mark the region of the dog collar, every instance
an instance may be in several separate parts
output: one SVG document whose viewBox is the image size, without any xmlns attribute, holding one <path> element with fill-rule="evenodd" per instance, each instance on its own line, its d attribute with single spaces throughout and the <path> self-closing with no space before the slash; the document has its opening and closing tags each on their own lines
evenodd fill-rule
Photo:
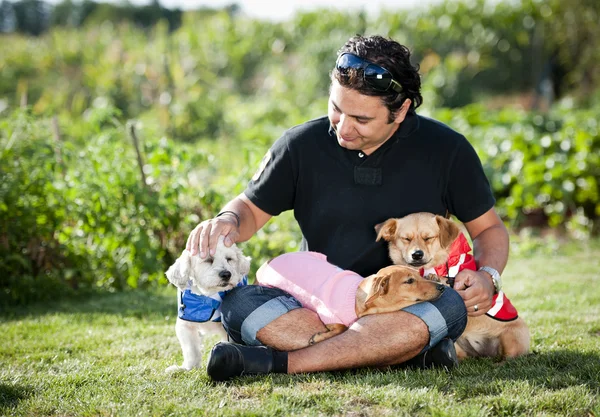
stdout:
<svg viewBox="0 0 600 417">
<path fill-rule="evenodd" d="M 223 299 L 230 290 L 220 292 L 210 295 L 206 295 L 196 294 L 191 291 L 191 281 L 185 291 L 179 291 L 179 299 L 178 317 L 184 320 L 201 323 L 210 321 L 215 322 L 221 322 L 221 304 Z M 247 285 L 247 276 L 244 276 L 236 287 Z"/>
<path fill-rule="evenodd" d="M 461 233 L 450 246 L 448 259 L 446 263 L 438 266 L 426 269 L 421 268 L 419 273 L 423 276 L 430 274 L 452 278 L 454 278 L 461 270 L 466 269 L 476 270 L 476 264 L 472 255 L 470 254 L 471 248 L 465 236 Z"/>
</svg>

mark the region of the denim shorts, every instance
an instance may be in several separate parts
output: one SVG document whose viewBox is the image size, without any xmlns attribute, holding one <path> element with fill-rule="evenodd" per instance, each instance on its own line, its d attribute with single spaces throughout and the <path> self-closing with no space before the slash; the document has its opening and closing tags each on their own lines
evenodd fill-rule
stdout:
<svg viewBox="0 0 600 417">
<path fill-rule="evenodd" d="M 224 299 L 221 306 L 222 312 L 222 323 L 231 340 L 237 343 L 253 346 L 263 345 L 256 337 L 257 332 L 271 322 L 286 313 L 297 308 L 302 308 L 300 302 L 286 292 L 277 288 L 250 285 L 232 289 Z M 418 317 L 426 323 L 429 329 L 430 337 L 429 344 L 422 350 L 425 351 L 435 345 L 442 339 L 448 337 L 455 341 L 465 329 L 467 321 L 467 312 L 463 300 L 455 290 L 447 287 L 440 297 L 433 301 L 423 302 L 401 309 Z"/>
</svg>

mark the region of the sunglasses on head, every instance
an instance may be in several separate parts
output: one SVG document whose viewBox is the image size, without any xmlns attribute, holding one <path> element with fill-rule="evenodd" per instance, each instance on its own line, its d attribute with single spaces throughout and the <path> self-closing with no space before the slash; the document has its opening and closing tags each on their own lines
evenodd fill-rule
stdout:
<svg viewBox="0 0 600 417">
<path fill-rule="evenodd" d="M 401 84 L 394 80 L 391 73 L 387 70 L 380 66 L 351 53 L 343 53 L 338 58 L 336 62 L 336 69 L 342 73 L 346 73 L 348 69 L 355 69 L 363 71 L 363 77 L 366 83 L 378 91 L 388 91 L 390 88 L 400 94 L 403 90 Z"/>
</svg>

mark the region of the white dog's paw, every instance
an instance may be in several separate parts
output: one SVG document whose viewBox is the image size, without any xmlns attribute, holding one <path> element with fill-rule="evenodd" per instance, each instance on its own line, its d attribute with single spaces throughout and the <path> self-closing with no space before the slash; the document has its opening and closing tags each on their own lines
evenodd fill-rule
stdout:
<svg viewBox="0 0 600 417">
<path fill-rule="evenodd" d="M 166 367 L 165 373 L 170 374 L 172 374 L 182 372 L 186 372 L 190 370 L 192 370 L 178 365 L 173 365 L 167 368 Z"/>
</svg>

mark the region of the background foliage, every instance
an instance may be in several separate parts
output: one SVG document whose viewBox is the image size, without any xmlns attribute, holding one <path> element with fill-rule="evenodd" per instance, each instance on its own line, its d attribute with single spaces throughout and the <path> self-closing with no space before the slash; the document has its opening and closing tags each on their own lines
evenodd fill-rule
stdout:
<svg viewBox="0 0 600 417">
<path fill-rule="evenodd" d="M 4 1 L 0 5 L 0 180 L 0 303 L 21 303 L 99 288 L 112 291 L 164 283 L 163 272 L 183 249 L 188 232 L 201 220 L 215 215 L 226 201 L 242 191 L 268 146 L 288 127 L 325 113 L 330 69 L 338 48 L 354 33 L 384 34 L 410 46 L 421 68 L 425 104 L 419 112 L 439 119 L 467 136 L 478 150 L 498 199 L 498 208 L 507 224 L 517 230 L 526 226 L 551 226 L 580 238 L 598 232 L 600 167 L 599 162 L 599 3 L 591 0 L 555 1 L 524 0 L 520 2 L 448 1 L 426 8 L 410 10 L 383 10 L 379 16 L 333 11 L 300 13 L 284 23 L 246 18 L 235 5 L 221 10 L 171 11 L 156 3 L 143 7 L 65 1 L 53 8 L 38 0 Z M 253 259 L 253 270 L 268 258 L 297 247 L 300 237 L 290 213 L 273 220 L 243 248 Z M 134 137 L 139 143 L 139 156 L 134 145 Z"/>
</svg>

